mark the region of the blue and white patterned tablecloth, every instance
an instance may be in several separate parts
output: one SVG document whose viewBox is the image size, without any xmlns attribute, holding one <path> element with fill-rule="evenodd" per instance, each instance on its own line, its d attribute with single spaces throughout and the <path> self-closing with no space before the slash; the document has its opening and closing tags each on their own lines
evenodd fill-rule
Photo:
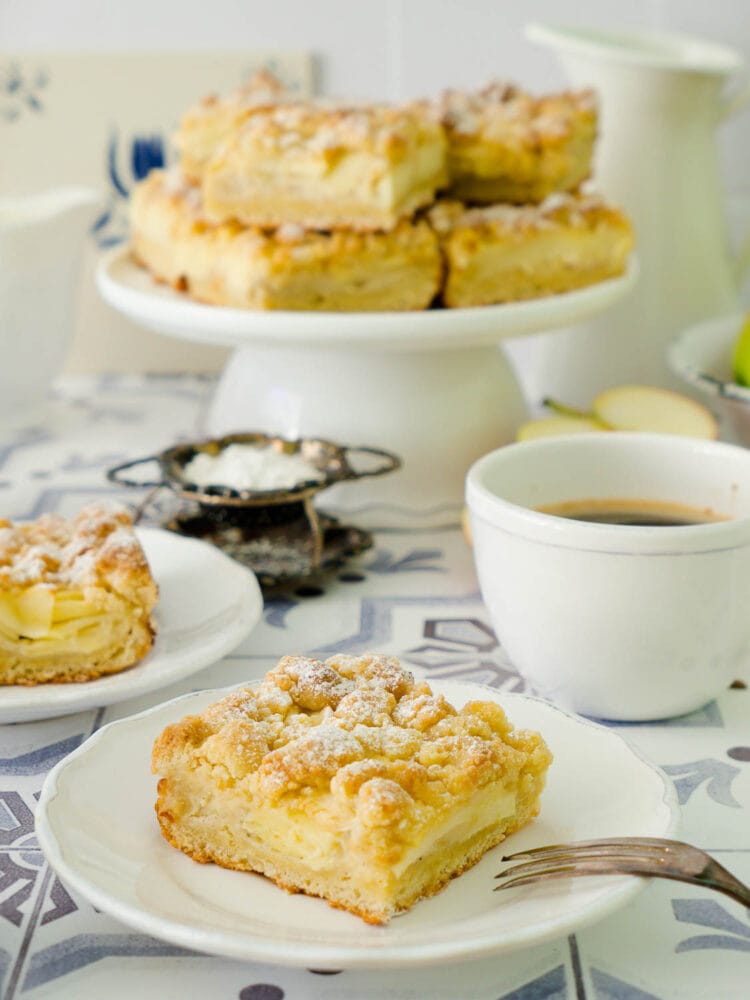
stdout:
<svg viewBox="0 0 750 1000">
<path fill-rule="evenodd" d="M 34 808 L 46 772 L 101 725 L 192 689 L 228 685 L 264 671 L 282 654 L 294 650 L 325 656 L 337 651 L 376 649 L 399 655 L 418 675 L 476 680 L 510 690 L 523 690 L 523 683 L 496 642 L 478 592 L 470 553 L 457 527 L 445 530 L 376 532 L 374 547 L 347 566 L 346 579 L 334 578 L 322 594 L 268 601 L 261 624 L 234 654 L 180 684 L 116 706 L 42 722 L 0 727 L 0 993 L 5 1000 L 55 998 L 262 1000 L 354 1000 L 385 997 L 406 1000 L 739 1000 L 750 997 L 750 912 L 723 897 L 677 883 L 654 882 L 627 908 L 569 938 L 495 959 L 422 971 L 321 974 L 224 960 L 195 954 L 137 933 L 103 915 L 60 883 L 46 864 L 34 836 Z M 112 489 L 103 476 L 107 466 L 197 436 L 213 384 L 209 378 L 165 376 L 70 379 L 62 383 L 48 427 L 0 439 L 0 515 L 27 519 L 48 510 L 71 514 L 85 502 L 106 494 L 132 503 L 135 496 Z M 750 690 L 735 687 L 701 712 L 670 723 L 621 727 L 626 736 L 672 776 L 684 807 L 684 838 L 711 851 L 743 880 L 750 882 Z"/>
</svg>

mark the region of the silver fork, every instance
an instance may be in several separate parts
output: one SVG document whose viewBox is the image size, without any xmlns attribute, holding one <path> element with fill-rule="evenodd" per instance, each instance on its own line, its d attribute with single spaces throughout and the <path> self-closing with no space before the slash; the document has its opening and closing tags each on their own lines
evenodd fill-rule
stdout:
<svg viewBox="0 0 750 1000">
<path fill-rule="evenodd" d="M 511 866 L 494 877 L 501 881 L 494 891 L 530 884 L 534 882 L 583 875 L 628 874 L 671 879 L 698 885 L 726 894 L 750 908 L 750 889 L 706 853 L 691 845 L 678 841 L 657 838 L 624 837 L 582 841 L 537 848 L 504 856 L 502 862 L 525 862 Z"/>
</svg>

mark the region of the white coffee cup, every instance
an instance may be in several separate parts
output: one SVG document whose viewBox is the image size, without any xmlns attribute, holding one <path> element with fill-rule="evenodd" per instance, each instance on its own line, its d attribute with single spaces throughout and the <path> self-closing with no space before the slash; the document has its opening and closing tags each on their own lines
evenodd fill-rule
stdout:
<svg viewBox="0 0 750 1000">
<path fill-rule="evenodd" d="M 504 447 L 479 459 L 468 472 L 466 494 L 480 587 L 499 639 L 518 669 L 538 691 L 580 713 L 613 720 L 649 720 L 675 716 L 700 708 L 748 671 L 750 660 L 750 451 L 731 445 L 667 435 L 611 432 L 534 440 Z M 623 499 L 670 502 L 710 510 L 729 519 L 676 527 L 592 523 L 540 512 L 536 507 L 592 499 Z"/>
</svg>

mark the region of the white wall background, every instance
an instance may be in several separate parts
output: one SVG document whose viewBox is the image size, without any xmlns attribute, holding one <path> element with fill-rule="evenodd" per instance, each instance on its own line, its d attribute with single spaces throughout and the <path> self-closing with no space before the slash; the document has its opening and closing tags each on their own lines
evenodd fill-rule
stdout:
<svg viewBox="0 0 750 1000">
<path fill-rule="evenodd" d="M 178 50 L 309 50 L 315 57 L 317 90 L 330 94 L 397 99 L 434 93 L 446 86 L 477 86 L 492 77 L 510 78 L 532 89 L 554 88 L 564 83 L 552 54 L 523 40 L 522 26 L 531 19 L 566 24 L 677 31 L 701 36 L 733 46 L 750 62 L 750 0 L 599 0 L 390 0 L 124 0 L 0 0 L 0 50 L 148 51 Z M 750 113 L 727 124 L 721 137 L 723 169 L 729 190 L 736 192 L 750 191 Z M 222 355 L 201 353 L 193 361 L 182 345 L 162 345 L 149 356 L 148 339 L 139 339 L 137 353 L 118 362 L 119 367 L 160 368 L 218 364 Z"/>
</svg>

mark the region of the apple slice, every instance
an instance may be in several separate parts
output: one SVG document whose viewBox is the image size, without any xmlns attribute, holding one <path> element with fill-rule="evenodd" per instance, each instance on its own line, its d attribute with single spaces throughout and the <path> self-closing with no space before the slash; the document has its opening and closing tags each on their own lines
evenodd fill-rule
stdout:
<svg viewBox="0 0 750 1000">
<path fill-rule="evenodd" d="M 720 435 L 716 419 L 704 406 L 688 397 L 673 391 L 652 386 L 624 385 L 606 390 L 598 395 L 594 400 L 592 408 L 594 416 L 614 430 L 655 432 L 715 440 Z"/>
<path fill-rule="evenodd" d="M 542 437 L 559 436 L 579 433 L 596 432 L 604 432 L 609 430 L 598 421 L 590 417 L 557 415 L 549 417 L 536 419 L 522 424 L 517 431 L 516 440 L 520 442 Z"/>
<path fill-rule="evenodd" d="M 473 540 L 468 509 L 465 505 L 462 509 L 461 518 L 461 528 L 465 540 L 470 547 L 473 545 Z"/>
</svg>

